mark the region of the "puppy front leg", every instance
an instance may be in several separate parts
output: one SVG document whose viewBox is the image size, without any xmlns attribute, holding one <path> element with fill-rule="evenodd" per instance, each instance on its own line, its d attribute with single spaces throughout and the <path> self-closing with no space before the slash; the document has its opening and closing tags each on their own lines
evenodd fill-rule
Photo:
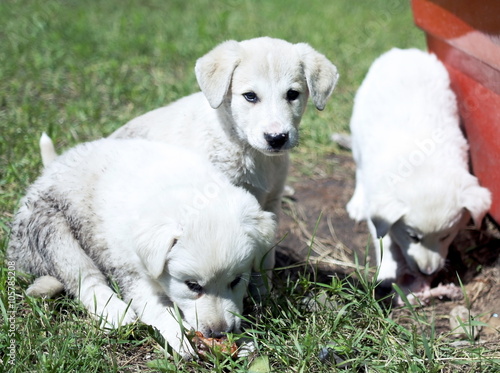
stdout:
<svg viewBox="0 0 500 373">
<path fill-rule="evenodd" d="M 380 281 L 388 280 L 395 281 L 397 277 L 397 273 L 398 263 L 394 255 L 392 246 L 393 244 L 388 234 L 381 239 L 374 239 L 375 246 L 375 250 L 377 258 L 379 265 L 378 271 L 378 275 L 377 279 Z"/>
<path fill-rule="evenodd" d="M 396 281 L 398 263 L 393 254 L 392 247 L 392 241 L 389 235 L 387 234 L 381 239 L 377 237 L 376 229 L 372 221 L 369 218 L 367 221 L 368 227 L 372 236 L 378 268 L 377 280 L 380 282 L 382 287 L 388 287 L 392 288 L 392 282 Z"/>
<path fill-rule="evenodd" d="M 361 181 L 361 171 L 357 168 L 356 175 L 356 183 L 354 192 L 350 200 L 346 205 L 346 209 L 349 215 L 349 217 L 357 222 L 367 219 L 366 213 L 366 209 L 365 204 L 366 204 L 364 187 Z"/>
<path fill-rule="evenodd" d="M 269 249 L 269 251 L 262 261 L 262 262 L 259 268 L 254 268 L 252 272 L 250 281 L 248 291 L 253 299 L 259 301 L 266 297 L 272 288 L 272 279 L 273 271 L 275 264 L 275 247 Z"/>
<path fill-rule="evenodd" d="M 272 278 L 275 265 L 275 247 L 270 245 L 269 246 L 265 255 L 259 263 L 255 263 L 254 266 L 248 290 L 251 296 L 256 300 L 260 300 L 267 296 L 272 286 Z M 257 193 L 258 200 L 263 210 L 274 214 L 274 218 L 277 226 L 279 221 L 279 216 L 281 212 L 281 205 L 282 189 L 284 181 L 281 181 L 275 185 L 272 192 L 266 194 L 261 191 Z M 273 237 L 276 238 L 277 228 L 273 232 Z"/>
<path fill-rule="evenodd" d="M 87 281 L 82 283 L 79 296 L 80 300 L 87 309 L 100 320 L 100 324 L 101 328 L 117 328 L 122 325 L 126 325 L 135 321 L 137 317 L 136 315 L 128 304 L 118 298 L 117 294 L 103 282 L 88 283 L 92 281 Z"/>
<path fill-rule="evenodd" d="M 183 331 L 191 329 L 184 325 L 180 315 L 173 306 L 168 306 L 166 305 L 158 299 L 151 298 L 145 307 L 140 318 L 143 322 L 157 328 L 164 338 L 166 342 L 174 351 L 181 355 L 183 359 L 188 360 L 192 359 L 196 354 L 190 342 Z"/>
<path fill-rule="evenodd" d="M 132 299 L 132 305 L 140 320 L 144 323 L 153 326 L 159 330 L 166 342 L 173 350 L 181 355 L 186 361 L 197 355 L 184 334 L 185 330 L 191 329 L 189 326 L 185 325 L 181 317 L 180 311 L 176 310 L 174 306 L 158 286 L 147 279 L 137 279 L 133 288 L 126 289 L 128 293 L 124 294 L 127 299 Z"/>
</svg>

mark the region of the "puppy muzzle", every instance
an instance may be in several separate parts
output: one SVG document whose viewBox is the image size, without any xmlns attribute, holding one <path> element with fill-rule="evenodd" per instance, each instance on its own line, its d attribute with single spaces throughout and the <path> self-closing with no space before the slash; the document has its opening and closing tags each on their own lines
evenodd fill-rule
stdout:
<svg viewBox="0 0 500 373">
<path fill-rule="evenodd" d="M 200 331 L 201 331 L 204 337 L 209 338 L 221 338 L 228 333 L 239 332 L 239 325 L 235 325 L 238 323 L 232 322 L 229 324 L 223 321 L 211 323 L 202 327 Z"/>
<path fill-rule="evenodd" d="M 426 275 L 430 275 L 434 274 L 440 270 L 444 267 L 445 259 L 438 255 L 433 255 L 433 256 L 429 258 L 426 260 L 420 261 L 416 261 L 417 266 L 419 271 L 423 274 Z"/>
<path fill-rule="evenodd" d="M 285 146 L 289 139 L 289 133 L 287 132 L 285 133 L 264 133 L 264 138 L 267 143 L 268 144 L 271 151 L 280 151 Z"/>
</svg>

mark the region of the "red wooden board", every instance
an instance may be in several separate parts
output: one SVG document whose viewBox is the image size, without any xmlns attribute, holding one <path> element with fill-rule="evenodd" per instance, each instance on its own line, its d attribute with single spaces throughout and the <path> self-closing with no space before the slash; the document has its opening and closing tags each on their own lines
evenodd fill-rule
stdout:
<svg viewBox="0 0 500 373">
<path fill-rule="evenodd" d="M 489 214 L 500 224 L 500 0 L 471 1 L 467 0 L 412 0 L 412 8 L 416 25 L 425 31 L 429 50 L 437 55 L 449 71 L 453 89 L 456 93 L 463 127 L 470 145 L 470 153 L 473 173 L 479 178 L 481 184 L 489 189 L 493 194 L 493 204 Z"/>
</svg>

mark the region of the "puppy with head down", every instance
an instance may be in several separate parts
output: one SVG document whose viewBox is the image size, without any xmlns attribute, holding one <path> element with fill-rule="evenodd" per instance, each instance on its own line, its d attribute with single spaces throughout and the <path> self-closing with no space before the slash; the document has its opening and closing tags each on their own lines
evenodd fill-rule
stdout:
<svg viewBox="0 0 500 373">
<path fill-rule="evenodd" d="M 468 158 L 468 145 L 460 129 L 456 98 L 450 87 L 449 77 L 445 68 L 434 55 L 414 49 L 404 50 L 392 49 L 374 62 L 356 95 L 351 122 L 352 144 L 353 155 L 356 162 L 356 188 L 347 208 L 350 217 L 358 221 L 366 220 L 373 238 L 379 265 L 378 280 L 382 281 L 382 286 L 390 286 L 394 282 L 402 286 L 406 292 L 423 292 L 428 290 L 432 276 L 444 267 L 449 246 L 459 231 L 471 218 L 478 227 L 491 205 L 490 192 L 478 184 L 478 179 L 469 173 Z"/>
<path fill-rule="evenodd" d="M 262 210 L 254 197 L 246 191 L 233 185 L 205 159 L 184 149 L 144 140 L 120 140 L 105 139 L 79 145 L 53 160 L 28 190 L 14 219 L 7 255 L 18 269 L 41 277 L 27 291 L 33 295 L 49 295 L 62 285 L 66 292 L 79 299 L 86 308 L 100 319 L 102 326 L 115 327 L 138 319 L 157 328 L 171 347 L 187 358 L 195 354 L 189 342 L 184 338 L 183 329 L 200 331 L 207 338 L 218 338 L 227 333 L 239 331 L 243 302 L 252 269 L 258 266 L 272 246 L 276 225 L 273 214 Z M 122 295 L 121 299 L 109 286 L 108 277 L 117 282 Z"/>
</svg>

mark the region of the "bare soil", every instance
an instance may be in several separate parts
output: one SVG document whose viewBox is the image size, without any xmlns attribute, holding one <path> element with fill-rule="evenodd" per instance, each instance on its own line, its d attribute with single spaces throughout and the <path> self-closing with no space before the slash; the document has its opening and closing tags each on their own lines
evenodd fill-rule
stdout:
<svg viewBox="0 0 500 373">
<path fill-rule="evenodd" d="M 291 265 L 308 266 L 317 274 L 317 281 L 329 282 L 329 276 L 335 275 L 342 276 L 352 273 L 356 265 L 356 255 L 358 264 L 373 267 L 375 264 L 366 223 L 357 224 L 348 217 L 345 206 L 353 193 L 355 165 L 349 152 L 329 156 L 312 170 L 303 165 L 292 165 L 288 184 L 295 191 L 292 195 L 283 199 L 283 211 L 280 218 L 280 233 L 283 238 L 277 250 L 277 266 L 287 267 Z M 463 284 L 466 291 L 465 299 L 458 301 L 434 300 L 430 305 L 420 308 L 421 313 L 429 315 L 435 322 L 438 334 L 450 332 L 450 314 L 454 308 L 461 305 L 466 307 L 475 318 L 487 324 L 481 328 L 477 336 L 479 342 L 492 344 L 492 348 L 500 350 L 500 233 L 497 226 L 487 218 L 482 229 L 478 230 L 471 227 L 463 230 L 451 246 L 446 268 L 436 276 L 433 284 L 448 283 Z M 403 324 L 412 322 L 407 309 L 401 308 L 392 310 L 392 318 Z M 467 339 L 463 334 L 456 339 Z"/>
</svg>

